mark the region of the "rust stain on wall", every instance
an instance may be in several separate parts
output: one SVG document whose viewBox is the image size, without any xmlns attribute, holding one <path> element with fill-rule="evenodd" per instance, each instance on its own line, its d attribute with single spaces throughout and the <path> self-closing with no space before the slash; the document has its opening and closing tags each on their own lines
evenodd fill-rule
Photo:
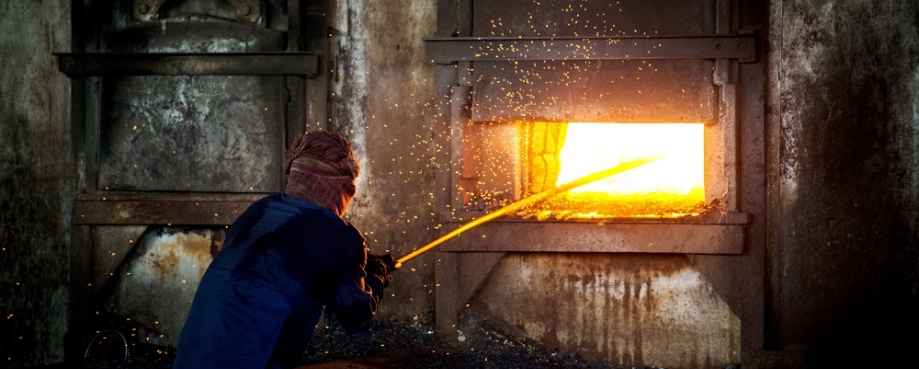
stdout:
<svg viewBox="0 0 919 369">
<path fill-rule="evenodd" d="M 200 228 L 191 229 L 167 228 L 154 228 L 147 232 L 139 242 L 134 254 L 124 267 L 108 305 L 109 311 L 119 315 L 132 317 L 133 321 L 148 328 L 150 342 L 174 347 L 201 278 L 225 236 L 225 229 L 221 228 L 214 229 Z"/>
<path fill-rule="evenodd" d="M 165 278 L 177 275 L 182 273 L 183 266 L 188 267 L 182 263 L 192 262 L 192 274 L 200 273 L 201 276 L 212 258 L 212 249 L 218 241 L 214 240 L 209 232 L 178 233 L 168 237 L 163 237 L 159 239 L 155 250 L 148 251 L 146 264 L 159 276 Z"/>
<path fill-rule="evenodd" d="M 575 352 L 588 359 L 603 359 L 623 365 L 647 365 L 680 368 L 716 367 L 740 362 L 740 320 L 683 255 L 601 254 L 511 254 L 500 262 L 483 286 L 475 300 L 493 314 L 520 328 L 528 335 L 552 347 Z"/>
</svg>

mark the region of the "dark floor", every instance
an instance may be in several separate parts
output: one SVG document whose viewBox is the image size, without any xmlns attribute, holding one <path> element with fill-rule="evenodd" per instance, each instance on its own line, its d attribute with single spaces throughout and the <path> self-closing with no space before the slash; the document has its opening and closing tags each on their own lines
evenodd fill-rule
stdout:
<svg viewBox="0 0 919 369">
<path fill-rule="evenodd" d="M 500 325 L 472 310 L 468 310 L 461 318 L 460 326 L 465 338 L 457 348 L 446 348 L 433 332 L 433 315 L 418 316 L 406 321 L 372 321 L 368 332 L 361 336 L 350 336 L 341 329 L 333 319 L 328 319 L 315 333 L 299 364 L 299 369 L 391 369 L 482 368 L 531 369 L 543 368 L 612 369 L 620 368 L 609 363 L 583 360 L 577 353 L 557 351 L 539 344 L 534 341 L 511 333 Z M 79 369 L 172 369 L 173 354 L 170 349 L 151 345 L 133 344 L 128 357 L 124 358 L 124 344 L 119 344 L 91 350 L 90 357 L 75 362 L 61 363 L 43 367 L 41 369 L 73 368 Z"/>
<path fill-rule="evenodd" d="M 506 368 L 510 369 L 549 368 L 574 368 L 609 369 L 618 368 L 611 364 L 597 361 L 589 362 L 580 357 L 577 353 L 555 351 L 527 338 L 509 333 L 507 328 L 471 309 L 462 314 L 460 324 L 464 339 L 457 348 L 447 348 L 433 333 L 433 317 L 429 315 L 417 317 L 411 321 L 399 322 L 375 322 L 366 336 L 355 339 L 347 339 L 345 334 L 332 323 L 325 328 L 326 332 L 317 333 L 301 361 L 307 368 L 328 369 L 349 367 L 382 369 L 397 368 Z"/>
</svg>

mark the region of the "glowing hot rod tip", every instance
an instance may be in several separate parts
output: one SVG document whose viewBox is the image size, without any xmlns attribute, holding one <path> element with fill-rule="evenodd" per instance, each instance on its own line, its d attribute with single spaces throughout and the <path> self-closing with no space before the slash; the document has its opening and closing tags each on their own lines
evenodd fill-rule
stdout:
<svg viewBox="0 0 919 369">
<path fill-rule="evenodd" d="M 402 263 L 400 262 L 396 262 L 395 265 L 395 269 L 400 269 L 402 267 Z"/>
</svg>

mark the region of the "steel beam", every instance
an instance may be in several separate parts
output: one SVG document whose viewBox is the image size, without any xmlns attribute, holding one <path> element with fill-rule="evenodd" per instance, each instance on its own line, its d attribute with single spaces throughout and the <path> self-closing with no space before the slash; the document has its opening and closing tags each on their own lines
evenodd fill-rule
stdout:
<svg viewBox="0 0 919 369">
<path fill-rule="evenodd" d="M 146 195 L 118 195 L 106 196 L 100 195 L 82 196 L 75 201 L 73 221 L 75 225 L 229 225 L 252 203 L 265 194 L 256 194 L 183 196 L 163 194 L 148 194 Z"/>
<path fill-rule="evenodd" d="M 318 69 L 318 55 L 311 53 L 300 53 L 286 52 L 284 53 L 92 53 L 86 54 L 64 53 L 56 53 L 59 59 L 59 69 L 72 78 L 92 76 L 134 75 L 299 75 L 309 77 L 316 76 Z"/>
<path fill-rule="evenodd" d="M 514 38 L 504 37 L 471 37 L 425 38 L 425 57 L 435 63 L 449 63 L 461 61 L 494 61 L 539 60 L 559 61 L 568 60 L 612 60 L 635 59 L 737 59 L 741 61 L 751 61 L 756 59 L 756 37 L 752 35 L 734 35 L 730 36 L 660 37 L 581 37 L 561 38 L 527 37 Z"/>
<path fill-rule="evenodd" d="M 456 237 L 466 241 L 458 242 L 448 242 L 440 246 L 441 251 L 448 252 L 614 252 L 712 254 L 743 254 L 744 225 L 633 223 L 620 223 L 608 224 L 586 223 L 544 222 L 533 223 L 495 222 L 472 229 Z"/>
</svg>

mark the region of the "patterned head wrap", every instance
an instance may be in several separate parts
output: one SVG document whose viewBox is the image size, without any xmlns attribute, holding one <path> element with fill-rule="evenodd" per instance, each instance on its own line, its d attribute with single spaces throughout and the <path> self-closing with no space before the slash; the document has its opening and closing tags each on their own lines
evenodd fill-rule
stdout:
<svg viewBox="0 0 919 369">
<path fill-rule="evenodd" d="M 331 210 L 342 217 L 356 191 L 355 182 L 360 170 L 358 163 L 354 159 L 350 143 L 339 134 L 325 131 L 300 134 L 285 154 L 285 171 L 287 178 L 286 194 L 315 203 Z"/>
</svg>

